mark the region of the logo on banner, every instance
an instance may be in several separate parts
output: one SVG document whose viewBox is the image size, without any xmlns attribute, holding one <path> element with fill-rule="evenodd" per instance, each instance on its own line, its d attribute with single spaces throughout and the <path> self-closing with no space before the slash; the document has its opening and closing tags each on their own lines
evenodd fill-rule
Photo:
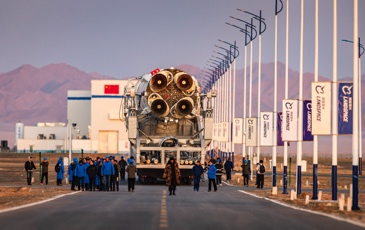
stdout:
<svg viewBox="0 0 365 230">
<path fill-rule="evenodd" d="M 257 146 L 257 119 L 255 118 L 246 118 L 245 122 L 246 124 L 246 131 L 247 135 L 245 135 L 246 145 L 247 146 Z"/>
<path fill-rule="evenodd" d="M 241 127 L 240 122 L 239 120 L 235 120 L 235 136 L 239 136 L 240 128 Z"/>
<path fill-rule="evenodd" d="M 324 108 L 325 110 L 325 103 L 326 105 L 325 97 L 319 96 L 317 96 L 316 99 L 316 103 L 317 115 L 316 117 L 317 121 L 321 121 L 322 119 L 322 115 L 321 113 Z M 324 94 L 325 91 L 324 90 L 325 86 L 321 86 L 319 85 L 315 87 L 317 94 Z"/>
<path fill-rule="evenodd" d="M 260 137 L 260 145 L 263 146 L 272 146 L 273 144 L 273 113 L 271 112 L 261 112 L 261 116 L 260 125 L 261 132 L 259 133 Z"/>
<path fill-rule="evenodd" d="M 316 85 L 316 89 L 315 87 L 317 94 L 324 94 L 325 91 L 324 90 L 325 86 L 322 86 L 318 85 L 317 87 Z"/>
<path fill-rule="evenodd" d="M 352 126 L 353 106 L 353 93 L 352 95 L 353 84 L 351 83 L 341 83 L 339 84 L 338 105 L 338 134 L 352 134 Z"/>
<path fill-rule="evenodd" d="M 269 118 L 269 114 L 263 114 L 263 121 L 264 119 L 263 129 L 264 133 L 263 131 L 263 135 L 266 139 L 268 136 L 268 134 L 267 134 L 270 128 L 270 122 L 268 122 Z"/>
<path fill-rule="evenodd" d="M 307 112 L 307 126 L 306 130 L 310 132 L 312 131 L 312 107 L 311 102 L 306 104 Z"/>
<path fill-rule="evenodd" d="M 243 133 L 243 129 L 242 118 L 235 118 L 234 120 L 233 135 L 232 139 L 233 143 L 242 143 Z"/>
<path fill-rule="evenodd" d="M 282 139 L 284 141 L 297 141 L 298 139 L 298 102 L 297 100 L 289 99 L 285 99 L 284 101 L 283 99 L 282 126 L 281 124 L 282 131 L 281 129 Z"/>
<path fill-rule="evenodd" d="M 343 86 L 342 89 L 343 94 L 344 92 L 343 101 L 343 120 L 344 122 L 348 122 L 349 120 L 349 110 L 352 110 L 352 91 L 351 93 L 352 85 L 351 87 L 347 86 Z M 351 97 L 348 96 L 351 95 Z"/>
<path fill-rule="evenodd" d="M 286 101 L 285 106 L 287 109 L 292 109 L 293 103 L 287 102 Z"/>
<path fill-rule="evenodd" d="M 312 108 L 312 134 L 317 135 L 331 135 L 331 82 L 312 82 L 312 97 L 311 97 L 313 105 Z"/>
<path fill-rule="evenodd" d="M 313 141 L 312 128 L 312 107 L 311 100 L 304 100 L 303 103 L 303 141 Z"/>
</svg>

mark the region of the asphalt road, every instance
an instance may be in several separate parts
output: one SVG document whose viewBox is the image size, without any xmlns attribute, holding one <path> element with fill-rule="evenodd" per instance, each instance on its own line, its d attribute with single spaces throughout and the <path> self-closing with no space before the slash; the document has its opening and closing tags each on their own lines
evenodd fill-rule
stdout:
<svg viewBox="0 0 365 230">
<path fill-rule="evenodd" d="M 218 188 L 217 192 L 207 192 L 207 182 L 203 182 L 199 192 L 194 192 L 192 186 L 178 186 L 175 196 L 169 196 L 164 185 L 136 185 L 135 192 L 128 192 L 125 184 L 122 185 L 119 192 L 79 192 L 72 195 L 68 195 L 52 201 L 12 211 L 0 213 L 0 223 L 1 229 L 17 230 L 22 229 L 46 229 L 59 230 L 85 229 L 89 230 L 96 229 L 106 230 L 113 229 L 172 229 L 176 230 L 183 229 L 266 229 L 312 229 L 332 229 L 363 229 L 363 228 L 344 221 L 337 220 L 321 215 L 306 212 L 282 206 L 278 204 L 240 192 L 248 188 L 224 185 Z"/>
</svg>

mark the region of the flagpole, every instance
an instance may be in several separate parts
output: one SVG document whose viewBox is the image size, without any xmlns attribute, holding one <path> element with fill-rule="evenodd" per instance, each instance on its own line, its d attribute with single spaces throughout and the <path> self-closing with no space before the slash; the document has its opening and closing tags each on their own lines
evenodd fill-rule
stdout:
<svg viewBox="0 0 365 230">
<path fill-rule="evenodd" d="M 337 109 L 338 107 L 337 102 L 338 98 L 337 85 L 338 87 L 337 78 L 337 0 L 334 0 L 333 5 L 333 74 L 332 95 L 333 93 L 332 102 L 332 200 L 337 200 L 337 153 L 338 143 L 337 145 L 338 137 L 338 118 L 337 113 L 338 113 Z"/>
<path fill-rule="evenodd" d="M 358 84 L 359 80 L 358 67 L 358 26 L 358 0 L 354 0 L 354 16 L 353 21 L 354 19 L 353 46 L 353 119 L 353 128 L 352 145 L 352 149 L 353 161 L 352 159 L 353 168 L 352 183 L 353 181 L 352 194 L 353 194 L 352 201 L 352 210 L 359 210 L 358 201 L 358 177 L 359 169 L 358 171 L 359 151 L 358 153 L 359 147 L 359 143 L 358 145 L 359 139 L 358 133 L 359 117 L 359 112 L 358 114 L 359 106 L 358 102 L 359 100 L 359 89 Z"/>
<path fill-rule="evenodd" d="M 313 192 L 312 199 L 317 201 L 318 197 L 318 135 L 313 135 Z M 318 82 L 318 0 L 315 0 L 315 43 L 314 72 L 314 82 Z M 302 126 L 298 128 L 302 129 Z"/>
<path fill-rule="evenodd" d="M 286 6 L 287 4 L 286 13 L 286 49 L 285 54 L 286 58 L 285 73 L 285 99 L 288 99 L 288 80 L 289 52 L 288 53 L 289 49 L 289 0 L 286 0 Z M 287 167 L 288 161 L 287 163 L 288 157 L 288 142 L 286 141 L 284 141 L 284 157 L 283 161 L 284 165 L 283 174 L 283 194 L 288 194 L 287 189 Z"/>
<path fill-rule="evenodd" d="M 302 133 L 303 121 L 303 48 L 304 26 L 304 0 L 301 0 L 301 9 L 300 30 L 300 59 L 299 88 L 299 92 L 298 105 L 299 109 L 298 120 L 298 132 L 297 153 L 297 178 L 296 189 L 297 195 L 301 194 L 301 173 L 302 151 L 302 143 L 303 137 Z"/>
</svg>

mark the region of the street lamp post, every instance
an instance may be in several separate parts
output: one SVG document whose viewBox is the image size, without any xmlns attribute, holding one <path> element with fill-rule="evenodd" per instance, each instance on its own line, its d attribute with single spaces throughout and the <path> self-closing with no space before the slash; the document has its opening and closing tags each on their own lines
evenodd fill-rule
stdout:
<svg viewBox="0 0 365 230">
<path fill-rule="evenodd" d="M 229 104 L 229 112 L 232 114 L 229 114 L 230 122 L 229 120 L 230 125 L 229 129 L 230 131 L 228 135 L 229 135 L 230 149 L 231 150 L 233 155 L 231 159 L 234 164 L 234 144 L 232 138 L 232 123 L 234 119 L 235 115 L 235 91 L 236 71 L 236 59 L 239 55 L 238 47 L 236 45 L 236 41 L 234 41 L 234 44 L 218 39 L 218 41 L 229 45 L 230 49 L 228 50 L 222 47 L 218 46 L 215 47 L 217 47 L 226 50 L 229 54 L 230 60 L 230 64 L 234 63 L 233 64 L 233 88 L 232 85 L 232 76 L 231 72 L 232 70 L 230 67 L 229 78 L 229 92 L 233 89 L 233 93 L 229 93 L 227 92 L 227 98 L 231 98 L 231 100 L 228 100 Z"/>
<path fill-rule="evenodd" d="M 228 25 L 237 28 L 241 32 L 245 34 L 245 38 L 244 55 L 244 79 L 243 94 L 244 92 L 243 99 L 243 131 L 244 133 L 242 141 L 242 163 L 246 156 L 246 142 L 245 133 L 246 127 L 245 123 L 247 111 L 247 102 L 247 70 L 246 66 L 247 56 L 247 46 L 253 39 L 253 37 L 247 29 L 248 25 L 246 24 L 244 29 L 238 26 L 229 23 L 225 23 Z M 250 158 L 248 159 L 249 165 L 251 165 L 251 160 Z M 252 178 L 252 171 L 251 173 L 251 180 Z"/>
<path fill-rule="evenodd" d="M 248 116 L 251 117 L 252 117 L 252 74 L 253 70 L 252 66 L 253 56 L 252 58 L 253 50 L 253 41 L 257 36 L 257 30 L 255 29 L 255 25 L 253 25 L 253 18 L 251 18 L 251 22 L 250 23 L 235 17 L 231 16 L 230 15 L 231 18 L 239 21 L 245 23 L 246 29 L 243 29 L 237 26 L 232 25 L 232 27 L 233 26 L 240 29 L 241 32 L 246 32 L 248 26 L 250 29 L 250 71 L 249 90 L 249 112 Z M 251 147 L 249 147 L 249 154 L 251 157 L 252 159 L 253 150 L 252 152 L 253 148 Z M 251 174 L 251 178 L 252 180 L 252 176 Z M 227 25 L 231 25 L 232 24 L 229 24 Z"/>
</svg>

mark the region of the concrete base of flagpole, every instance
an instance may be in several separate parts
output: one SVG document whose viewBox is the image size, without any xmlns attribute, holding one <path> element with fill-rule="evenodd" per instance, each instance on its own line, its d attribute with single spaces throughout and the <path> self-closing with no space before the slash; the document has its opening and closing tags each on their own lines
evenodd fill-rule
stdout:
<svg viewBox="0 0 365 230">
<path fill-rule="evenodd" d="M 273 186 L 275 187 L 272 187 L 272 195 L 277 195 L 277 186 Z"/>
</svg>

